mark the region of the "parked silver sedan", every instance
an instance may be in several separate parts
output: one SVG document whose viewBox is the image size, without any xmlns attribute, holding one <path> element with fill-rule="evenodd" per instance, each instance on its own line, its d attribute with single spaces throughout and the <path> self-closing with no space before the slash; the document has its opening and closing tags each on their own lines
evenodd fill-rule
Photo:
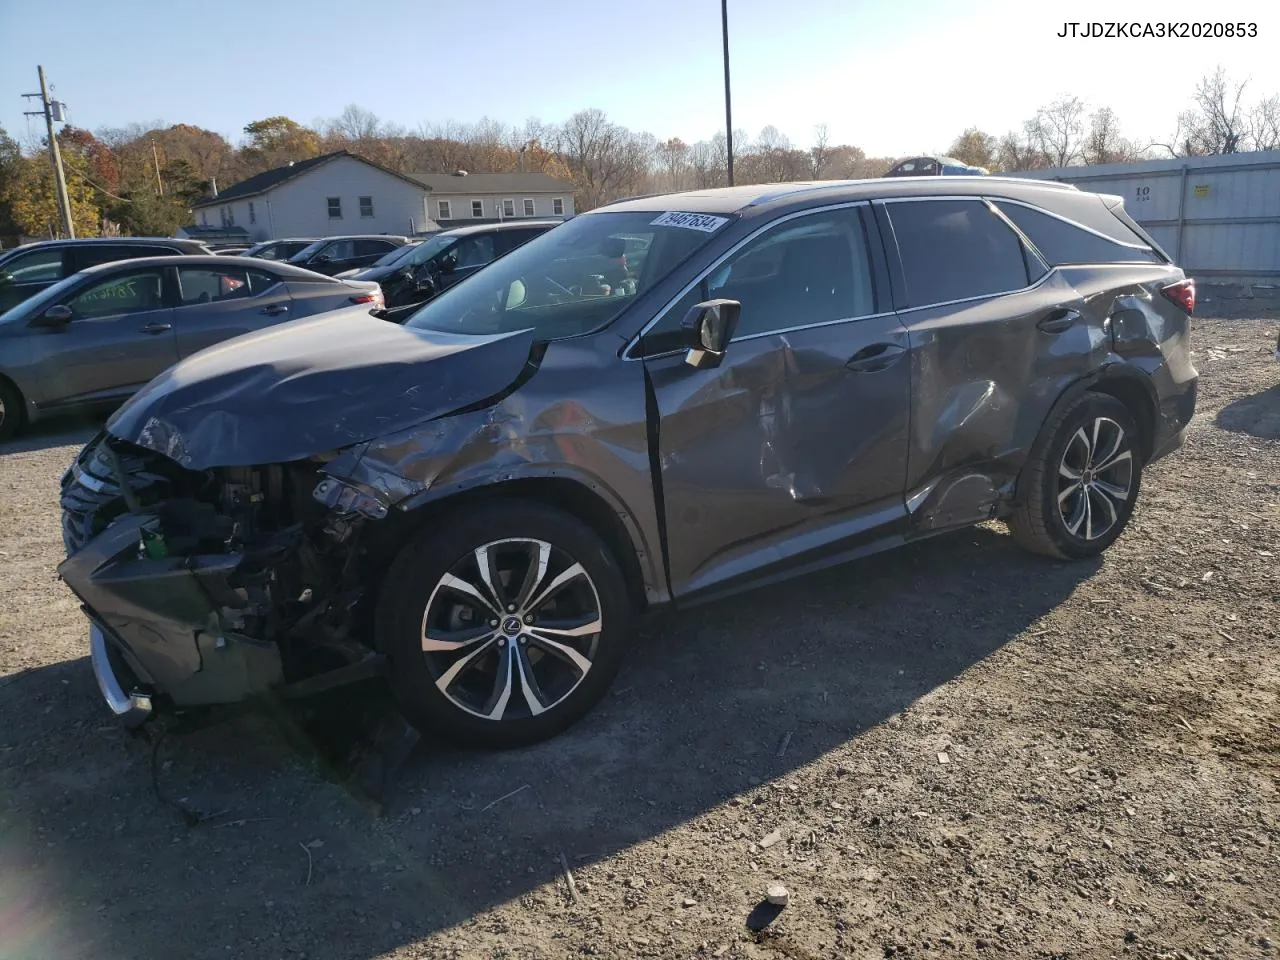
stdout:
<svg viewBox="0 0 1280 960">
<path fill-rule="evenodd" d="M 246 257 L 211 256 L 151 257 L 96 265 L 65 279 L 0 315 L 0 439 L 6 439 L 28 424 L 59 412 L 116 405 L 177 361 L 218 342 L 282 322 L 344 308 L 363 313 L 383 308 L 383 295 L 377 282 L 339 280 L 290 265 Z"/>
</svg>

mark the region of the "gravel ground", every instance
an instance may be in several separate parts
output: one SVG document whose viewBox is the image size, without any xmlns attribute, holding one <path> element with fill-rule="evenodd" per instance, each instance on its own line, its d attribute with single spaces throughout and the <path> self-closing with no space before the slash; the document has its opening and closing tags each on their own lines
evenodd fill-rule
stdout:
<svg viewBox="0 0 1280 960">
<path fill-rule="evenodd" d="M 1280 956 L 1280 366 L 1272 357 L 1279 314 L 1246 303 L 1194 327 L 1202 397 L 1187 448 L 1148 471 L 1134 523 L 1101 563 L 1055 564 L 1020 554 L 999 524 L 978 528 L 692 612 L 642 639 L 605 703 L 569 734 L 529 750 L 485 755 L 427 744 L 411 762 L 386 819 L 377 819 L 296 742 L 288 716 L 249 716 L 149 746 L 108 722 L 85 657 L 85 622 L 53 571 L 60 556 L 56 479 L 88 432 L 61 426 L 0 448 L 0 956 L 7 958 L 163 958 L 658 957 L 859 958 L 953 956 L 1174 958 Z M 760 934 L 746 924 L 771 883 L 788 887 L 791 904 Z M 213 817 L 191 828 L 157 798 L 159 791 Z"/>
</svg>

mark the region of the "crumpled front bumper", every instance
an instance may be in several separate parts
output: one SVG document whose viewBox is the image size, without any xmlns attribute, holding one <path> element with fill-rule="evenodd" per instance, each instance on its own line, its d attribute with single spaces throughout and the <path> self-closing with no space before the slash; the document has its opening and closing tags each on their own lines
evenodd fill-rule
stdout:
<svg viewBox="0 0 1280 960">
<path fill-rule="evenodd" d="M 150 558 L 142 548 L 144 530 L 154 531 L 160 521 L 151 514 L 125 514 L 58 565 L 59 575 L 82 602 L 91 621 L 90 644 L 99 685 L 114 713 L 134 719 L 150 714 L 154 695 L 178 707 L 233 703 L 264 692 L 283 682 L 283 668 L 279 649 L 275 643 L 254 639 L 230 629 L 244 600 L 229 579 L 244 558 L 238 553 Z M 111 661 L 116 655 L 138 682 L 125 687 Z"/>
</svg>

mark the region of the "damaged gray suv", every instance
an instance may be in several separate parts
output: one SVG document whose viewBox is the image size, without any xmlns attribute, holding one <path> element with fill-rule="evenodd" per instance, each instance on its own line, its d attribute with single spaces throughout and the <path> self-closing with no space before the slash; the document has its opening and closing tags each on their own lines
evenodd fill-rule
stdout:
<svg viewBox="0 0 1280 960">
<path fill-rule="evenodd" d="M 587 712 L 614 678 L 639 618 L 994 518 L 1007 518 L 1019 543 L 1057 559 L 1093 557 L 1121 535 L 1137 500 L 1143 467 L 1177 447 L 1195 408 L 1197 377 L 1187 347 L 1195 287 L 1113 198 L 1058 184 L 1000 178 L 936 177 L 742 187 L 616 202 L 569 220 L 442 294 L 401 326 L 368 316 L 332 315 L 247 335 L 185 359 L 133 396 L 63 477 L 64 580 L 84 604 L 97 679 L 113 710 L 126 718 L 324 686 L 363 672 L 384 672 L 403 712 L 423 730 L 493 746 L 528 743 L 556 734 Z"/>
</svg>

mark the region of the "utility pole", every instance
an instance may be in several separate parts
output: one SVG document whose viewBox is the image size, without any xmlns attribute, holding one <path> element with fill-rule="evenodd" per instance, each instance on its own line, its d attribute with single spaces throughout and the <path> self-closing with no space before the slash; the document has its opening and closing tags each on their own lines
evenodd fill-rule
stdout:
<svg viewBox="0 0 1280 960">
<path fill-rule="evenodd" d="M 726 125 L 727 179 L 729 187 L 734 185 L 733 152 L 733 143 L 730 88 L 730 67 L 727 10 L 727 0 L 721 0 L 722 10 L 722 24 L 725 100 Z"/>
<path fill-rule="evenodd" d="M 151 139 L 157 184 L 158 195 L 163 198 L 164 194 L 163 185 L 160 172 L 160 168 L 155 140 Z"/>
<path fill-rule="evenodd" d="M 69 239 L 75 239 L 75 234 L 69 199 L 64 176 L 60 151 L 54 128 L 54 117 L 53 106 L 49 98 L 47 85 L 43 67 L 38 65 L 40 89 L 39 94 L 23 94 L 27 98 L 41 98 L 42 111 L 24 111 L 26 115 L 34 116 L 42 114 L 46 121 L 50 158 L 54 174 L 58 204 L 64 231 Z"/>
</svg>

